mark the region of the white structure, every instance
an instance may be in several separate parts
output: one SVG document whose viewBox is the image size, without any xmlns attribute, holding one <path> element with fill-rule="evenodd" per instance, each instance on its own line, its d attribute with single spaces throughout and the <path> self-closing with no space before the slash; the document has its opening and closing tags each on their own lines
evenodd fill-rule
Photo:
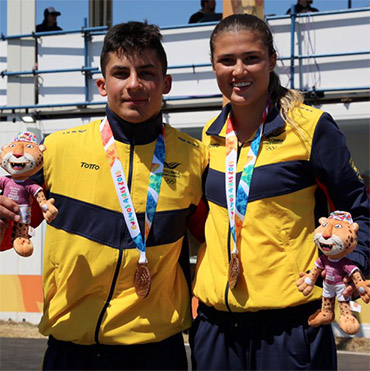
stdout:
<svg viewBox="0 0 370 371">
<path fill-rule="evenodd" d="M 290 17 L 271 17 L 268 22 L 274 34 L 276 47 L 280 59 L 276 70 L 285 86 L 291 86 L 292 76 L 295 88 L 310 92 L 311 103 L 330 112 L 341 126 L 361 126 L 367 123 L 369 110 L 367 99 L 370 88 L 369 46 L 370 42 L 369 22 L 370 8 L 360 11 L 315 13 L 296 17 L 294 37 L 294 75 L 290 66 L 292 41 L 291 22 Z M 95 87 L 95 81 L 99 72 L 99 57 L 104 33 L 92 30 L 85 39 L 83 32 L 65 33 L 37 38 L 38 59 L 37 66 L 29 55 L 22 59 L 31 60 L 25 64 L 13 63 L 11 56 L 14 39 L 0 41 L 1 60 L 0 71 L 6 71 L 0 81 L 0 118 L 6 121 L 18 121 L 26 114 L 36 117 L 35 126 L 43 136 L 52 131 L 71 126 L 88 121 L 91 117 L 104 115 L 104 101 L 99 95 Z M 209 37 L 214 25 L 200 24 L 176 28 L 163 28 L 164 45 L 168 55 L 169 71 L 173 77 L 173 89 L 165 98 L 164 110 L 167 114 L 165 118 L 175 126 L 182 128 L 198 128 L 198 135 L 206 120 L 214 115 L 223 102 L 215 81 L 209 59 Z M 11 80 L 20 81 L 16 95 Z M 360 168 L 366 168 L 365 164 L 359 164 Z M 324 94 L 322 99 L 315 98 Z"/>
</svg>

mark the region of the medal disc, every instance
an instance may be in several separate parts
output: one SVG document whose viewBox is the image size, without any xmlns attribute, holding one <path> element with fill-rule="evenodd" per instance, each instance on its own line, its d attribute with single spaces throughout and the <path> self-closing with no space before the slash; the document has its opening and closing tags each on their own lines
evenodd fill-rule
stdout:
<svg viewBox="0 0 370 371">
<path fill-rule="evenodd" d="M 138 265 L 137 269 L 135 273 L 134 282 L 135 289 L 138 296 L 139 297 L 143 299 L 146 298 L 150 291 L 151 285 L 151 279 L 149 270 L 147 267 L 147 263 L 138 263 Z"/>
<path fill-rule="evenodd" d="M 237 285 L 237 283 L 239 275 L 239 261 L 238 254 L 232 253 L 231 259 L 229 263 L 228 280 L 230 289 L 234 289 Z"/>
</svg>

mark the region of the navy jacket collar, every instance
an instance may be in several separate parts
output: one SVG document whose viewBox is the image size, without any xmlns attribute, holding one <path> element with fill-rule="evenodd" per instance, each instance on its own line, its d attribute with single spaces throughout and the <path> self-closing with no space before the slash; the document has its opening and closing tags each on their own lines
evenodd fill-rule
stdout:
<svg viewBox="0 0 370 371">
<path fill-rule="evenodd" d="M 285 122 L 279 113 L 278 108 L 274 106 L 270 111 L 267 117 L 264 128 L 264 136 L 268 136 L 272 133 L 281 128 L 285 126 Z M 207 135 L 215 136 L 219 136 L 222 129 L 226 123 L 227 117 L 231 110 L 231 105 L 229 102 L 222 110 L 220 114 L 210 126 L 206 132 Z"/>
<path fill-rule="evenodd" d="M 161 112 L 156 116 L 152 118 L 147 121 L 140 123 L 131 123 L 126 121 L 122 119 L 113 112 L 107 105 L 106 108 L 106 114 L 114 136 L 115 140 L 125 143 L 136 145 L 141 145 L 149 143 L 155 141 L 162 130 L 162 114 Z"/>
</svg>

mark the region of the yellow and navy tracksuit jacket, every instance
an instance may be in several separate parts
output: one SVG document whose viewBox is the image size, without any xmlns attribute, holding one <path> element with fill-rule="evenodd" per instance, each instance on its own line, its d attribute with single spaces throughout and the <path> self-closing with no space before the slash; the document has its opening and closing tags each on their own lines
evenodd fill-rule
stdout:
<svg viewBox="0 0 370 371">
<path fill-rule="evenodd" d="M 283 308 L 302 304 L 321 298 L 321 289 L 316 287 L 311 295 L 305 297 L 298 291 L 295 283 L 300 273 L 310 270 L 318 256 L 318 250 L 315 246 L 313 236 L 319 217 L 328 215 L 326 192 L 336 209 L 349 211 L 360 226 L 358 247 L 348 257 L 358 264 L 366 275 L 369 271 L 369 204 L 364 185 L 352 163 L 345 139 L 330 116 L 320 110 L 303 105 L 293 111 L 293 118 L 299 130 L 285 123 L 275 107 L 268 115 L 250 189 L 249 200 L 242 230 L 238 243 L 241 265 L 241 271 L 237 287 L 230 291 L 227 281 L 232 239 L 230 233 L 225 190 L 225 140 L 227 115 L 230 111 L 230 105 L 226 105 L 218 117 L 208 122 L 203 132 L 203 142 L 208 146 L 210 159 L 208 174 L 205 183 L 205 195 L 210 210 L 206 223 L 206 244 L 199 252 L 193 293 L 205 304 L 221 311 L 241 312 Z M 252 142 L 248 141 L 238 150 L 237 185 Z"/>
<path fill-rule="evenodd" d="M 89 124 L 52 134 L 45 139 L 44 167 L 41 180 L 39 173 L 38 181 L 43 182 L 59 211 L 58 216 L 47 228 L 44 252 L 43 280 L 44 290 L 44 312 L 39 328 L 42 334 L 51 335 L 58 340 L 69 341 L 79 344 L 101 344 L 126 345 L 161 341 L 189 327 L 191 323 L 189 295 L 189 287 L 185 276 L 189 261 L 185 236 L 187 219 L 196 207 L 202 195 L 202 174 L 208 163 L 206 147 L 200 142 L 166 124 L 165 129 L 166 150 L 164 172 L 157 209 L 147 242 L 147 258 L 152 281 L 150 294 L 144 299 L 138 298 L 134 288 L 134 278 L 139 256 L 125 224 L 116 193 L 100 135 L 99 120 Z M 135 124 L 125 123 L 107 108 L 107 114 L 114 136 L 140 226 L 144 233 L 144 219 L 151 164 L 157 137 L 161 131 L 162 115 L 145 123 Z M 182 259 L 185 263 L 182 267 L 178 261 Z"/>
</svg>

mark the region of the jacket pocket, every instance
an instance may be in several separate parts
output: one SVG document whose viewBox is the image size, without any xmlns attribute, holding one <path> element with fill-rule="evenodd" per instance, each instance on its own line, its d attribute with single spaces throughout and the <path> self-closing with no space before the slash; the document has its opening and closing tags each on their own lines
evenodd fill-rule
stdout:
<svg viewBox="0 0 370 371">
<path fill-rule="evenodd" d="M 280 234 L 285 253 L 289 264 L 290 270 L 298 280 L 299 276 L 300 271 L 297 262 L 297 257 L 295 252 L 292 248 L 288 235 L 287 231 L 281 229 Z"/>
</svg>

